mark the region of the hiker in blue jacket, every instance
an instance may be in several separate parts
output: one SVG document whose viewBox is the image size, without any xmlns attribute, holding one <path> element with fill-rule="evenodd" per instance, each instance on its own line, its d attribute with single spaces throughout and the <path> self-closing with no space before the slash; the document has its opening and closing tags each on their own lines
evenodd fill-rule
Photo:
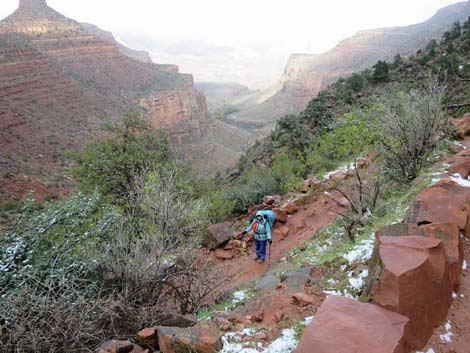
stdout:
<svg viewBox="0 0 470 353">
<path fill-rule="evenodd" d="M 255 260 L 259 263 L 263 263 L 266 259 L 266 246 L 268 241 L 271 245 L 272 243 L 271 227 L 270 222 L 267 216 L 264 216 L 262 211 L 258 211 L 256 214 L 254 219 L 251 223 L 245 230 L 242 234 L 245 235 L 249 232 L 253 231 L 255 243 L 256 255 Z"/>
</svg>

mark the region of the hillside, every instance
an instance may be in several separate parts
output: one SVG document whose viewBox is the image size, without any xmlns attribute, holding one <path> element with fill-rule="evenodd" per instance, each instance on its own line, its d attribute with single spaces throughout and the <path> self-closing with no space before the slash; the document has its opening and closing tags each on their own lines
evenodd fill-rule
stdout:
<svg viewBox="0 0 470 353">
<path fill-rule="evenodd" d="M 174 146 L 202 141 L 202 147 L 207 144 L 204 139 L 214 140 L 213 129 L 214 121 L 209 113 L 204 95 L 195 89 L 192 76 L 178 73 L 178 67 L 171 65 L 160 65 L 138 61 L 122 54 L 123 48 L 111 40 L 104 40 L 86 30 L 77 22 L 67 18 L 48 7 L 45 0 L 20 0 L 19 7 L 14 13 L 0 22 L 0 162 L 0 185 L 2 198 L 16 198 L 24 196 L 30 190 L 40 191 L 40 198 L 48 193 L 56 195 L 70 188 L 70 181 L 64 175 L 63 171 L 68 162 L 64 155 L 65 150 L 78 148 L 93 134 L 99 133 L 101 125 L 109 121 L 116 121 L 132 106 L 138 106 L 152 127 L 167 129 Z M 245 141 L 241 138 L 235 145 L 227 146 L 237 152 Z M 227 129 L 227 133 L 233 134 L 233 129 Z"/>
<path fill-rule="evenodd" d="M 426 21 L 418 24 L 402 27 L 385 28 L 361 31 L 352 37 L 343 40 L 331 50 L 321 55 L 299 54 L 292 55 L 285 68 L 284 73 L 276 85 L 245 100 L 236 104 L 240 112 L 232 117 L 233 124 L 254 124 L 258 126 L 270 124 L 286 114 L 296 114 L 305 108 L 312 97 L 338 79 L 372 66 L 379 60 L 392 60 L 397 53 L 407 56 L 424 46 L 428 41 L 434 38 L 440 38 L 443 32 L 455 22 L 465 20 L 470 14 L 470 2 L 464 1 L 441 9 L 432 17 Z"/>
</svg>

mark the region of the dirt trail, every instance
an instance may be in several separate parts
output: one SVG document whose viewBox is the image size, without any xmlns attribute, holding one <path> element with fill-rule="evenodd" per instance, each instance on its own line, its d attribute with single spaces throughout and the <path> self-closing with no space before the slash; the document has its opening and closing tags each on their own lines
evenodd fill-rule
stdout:
<svg viewBox="0 0 470 353">
<path fill-rule="evenodd" d="M 335 212 L 339 207 L 332 197 L 338 196 L 331 196 L 321 195 L 305 205 L 300 206 L 299 211 L 289 216 L 286 225 L 289 229 L 289 235 L 284 239 L 273 236 L 273 243 L 271 247 L 271 267 L 276 265 L 290 250 L 303 244 L 308 240 L 314 237 L 319 230 L 329 224 L 337 218 L 337 214 Z M 216 264 L 230 281 L 226 289 L 233 289 L 239 287 L 248 282 L 265 274 L 268 269 L 268 263 L 259 264 L 254 261 L 254 245 L 250 241 L 248 251 L 242 255 L 222 262 L 215 260 Z"/>
</svg>

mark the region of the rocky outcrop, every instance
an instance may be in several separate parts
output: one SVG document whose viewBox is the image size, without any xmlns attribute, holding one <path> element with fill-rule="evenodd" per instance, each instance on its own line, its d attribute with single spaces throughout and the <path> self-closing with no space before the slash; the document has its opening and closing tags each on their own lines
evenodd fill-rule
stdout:
<svg viewBox="0 0 470 353">
<path fill-rule="evenodd" d="M 306 328 L 294 353 L 308 353 L 312 352 L 319 353 L 355 353 L 359 352 L 388 353 L 407 353 L 405 341 L 409 323 L 409 319 L 402 315 L 394 313 L 371 304 L 361 303 L 351 299 L 337 296 L 329 296 L 320 307 L 312 323 Z"/>
<path fill-rule="evenodd" d="M 427 342 L 433 331 L 445 318 L 451 303 L 452 285 L 447 264 L 447 260 L 445 250 L 441 240 L 417 236 L 408 236 L 398 237 L 382 236 L 379 240 L 379 251 L 382 267 L 382 276 L 374 285 L 371 294 L 372 302 L 382 307 L 406 316 L 411 320 L 410 325 L 411 334 L 407 342 L 413 348 L 420 348 Z"/>
<path fill-rule="evenodd" d="M 234 235 L 234 231 L 231 222 L 224 222 L 226 223 L 214 224 L 209 226 L 203 239 L 202 244 L 206 247 L 210 249 L 216 249 L 227 243 Z"/>
<path fill-rule="evenodd" d="M 77 22 L 67 18 L 47 6 L 45 0 L 21 0 L 18 10 L 0 22 L 0 135 L 1 159 L 8 159 L 8 164 L 0 164 L 0 172 L 15 175 L 29 169 L 31 176 L 45 180 L 51 175 L 59 174 L 65 162 L 63 150 L 77 148 L 93 133 L 97 133 L 105 122 L 118 120 L 132 106 L 140 105 L 152 126 L 168 129 L 173 145 L 199 141 L 210 133 L 213 121 L 208 111 L 204 96 L 195 90 L 192 76 L 179 74 L 176 66 L 140 62 L 122 54 L 115 42 L 104 40 L 86 30 Z"/>
<path fill-rule="evenodd" d="M 157 329 L 158 333 L 159 348 L 162 353 L 183 353 L 187 352 L 204 353 L 213 353 L 222 348 L 222 343 L 217 329 L 214 325 L 207 323 L 200 323 L 195 326 L 188 328 L 160 327 Z"/>
</svg>

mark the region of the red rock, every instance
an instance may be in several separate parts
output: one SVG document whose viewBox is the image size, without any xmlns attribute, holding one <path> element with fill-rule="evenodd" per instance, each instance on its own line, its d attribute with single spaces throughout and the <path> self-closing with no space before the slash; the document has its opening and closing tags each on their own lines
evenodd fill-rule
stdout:
<svg viewBox="0 0 470 353">
<path fill-rule="evenodd" d="M 283 225 L 275 225 L 275 226 L 272 231 L 272 234 L 274 238 L 286 238 L 289 232 L 289 228 L 287 226 Z"/>
<path fill-rule="evenodd" d="M 265 196 L 263 199 L 263 203 L 269 206 L 275 203 L 279 203 L 281 201 L 281 197 L 279 195 L 276 195 L 272 196 Z"/>
<path fill-rule="evenodd" d="M 349 207 L 350 205 L 350 203 L 346 197 L 342 197 L 338 199 L 335 199 L 335 201 L 340 207 L 345 208 Z"/>
<path fill-rule="evenodd" d="M 164 353 L 196 352 L 201 353 L 214 353 L 222 348 L 222 343 L 217 329 L 213 324 L 207 323 L 199 323 L 193 327 L 187 328 L 161 327 L 158 328 L 158 336 L 160 351 Z"/>
<path fill-rule="evenodd" d="M 465 190 L 452 181 L 443 181 L 435 186 L 421 191 L 417 196 L 408 213 L 405 223 L 427 224 L 430 223 L 455 223 L 462 231 L 466 228 L 468 217 L 466 210 L 465 212 L 466 203 L 458 194 L 465 196 Z"/>
<path fill-rule="evenodd" d="M 276 323 L 282 321 L 284 318 L 284 312 L 280 311 L 277 311 L 274 315 L 274 320 Z"/>
<path fill-rule="evenodd" d="M 445 249 L 441 240 L 419 236 L 408 236 L 398 237 L 382 236 L 379 240 L 379 252 L 383 267 L 383 274 L 379 281 L 374 283 L 372 290 L 372 302 L 382 307 L 406 316 L 411 319 L 410 335 L 407 339 L 407 344 L 414 349 L 421 348 L 433 333 L 434 328 L 440 325 L 446 317 L 449 308 L 451 303 L 452 285 L 447 264 Z"/>
<path fill-rule="evenodd" d="M 402 315 L 391 312 L 371 304 L 362 303 L 348 298 L 337 296 L 328 296 L 317 312 L 313 321 L 305 330 L 294 353 L 408 353 L 405 339 L 410 319 Z"/>
<path fill-rule="evenodd" d="M 298 292 L 300 293 L 295 293 L 292 297 L 296 303 L 297 303 L 302 306 L 305 306 L 310 305 L 314 303 L 314 298 L 304 293 Z"/>
<path fill-rule="evenodd" d="M 153 347 L 157 345 L 157 327 L 152 327 L 150 328 L 146 328 L 138 332 L 137 336 L 144 342 L 150 346 Z"/>
<path fill-rule="evenodd" d="M 227 250 L 218 249 L 216 250 L 215 251 L 215 257 L 222 260 L 228 260 L 233 258 L 234 256 L 232 252 Z"/>
<path fill-rule="evenodd" d="M 329 176 L 330 179 L 336 181 L 340 181 L 345 179 L 349 176 L 348 172 L 344 170 L 341 170 Z"/>
<path fill-rule="evenodd" d="M 288 215 L 286 211 L 282 209 L 278 208 L 273 208 L 272 212 L 273 211 L 274 212 L 276 220 L 276 222 L 285 223 L 286 223 L 288 219 Z"/>
<path fill-rule="evenodd" d="M 168 326 L 184 328 L 194 326 L 198 322 L 196 317 L 192 315 L 188 314 L 184 315 L 178 313 L 172 309 L 164 308 L 154 316 L 155 322 L 160 326 Z"/>
<path fill-rule="evenodd" d="M 311 189 L 314 192 L 318 191 L 321 187 L 322 183 L 319 179 L 314 176 L 313 176 L 309 179 L 304 181 L 301 190 L 301 192 L 305 194 L 306 193 Z"/>
<path fill-rule="evenodd" d="M 470 158 L 466 158 L 452 164 L 448 169 L 448 171 L 452 174 L 457 174 L 455 173 L 461 174 L 462 178 L 467 179 L 470 174 Z"/>
<path fill-rule="evenodd" d="M 252 317 L 254 322 L 262 322 L 264 318 L 265 312 L 265 307 L 262 303 L 258 308 L 256 312 Z"/>
<path fill-rule="evenodd" d="M 293 202 L 286 202 L 282 207 L 282 209 L 286 211 L 289 215 L 296 213 L 299 209 L 299 207 Z"/>
<path fill-rule="evenodd" d="M 301 192 L 305 194 L 306 193 L 307 193 L 310 187 L 310 180 L 305 180 L 303 183 L 303 185 L 301 189 Z"/>
<path fill-rule="evenodd" d="M 216 224 L 209 226 L 203 239 L 202 244 L 208 248 L 215 249 L 227 243 L 232 237 L 234 233 L 233 231 L 232 224 L 228 222 Z"/>
</svg>

